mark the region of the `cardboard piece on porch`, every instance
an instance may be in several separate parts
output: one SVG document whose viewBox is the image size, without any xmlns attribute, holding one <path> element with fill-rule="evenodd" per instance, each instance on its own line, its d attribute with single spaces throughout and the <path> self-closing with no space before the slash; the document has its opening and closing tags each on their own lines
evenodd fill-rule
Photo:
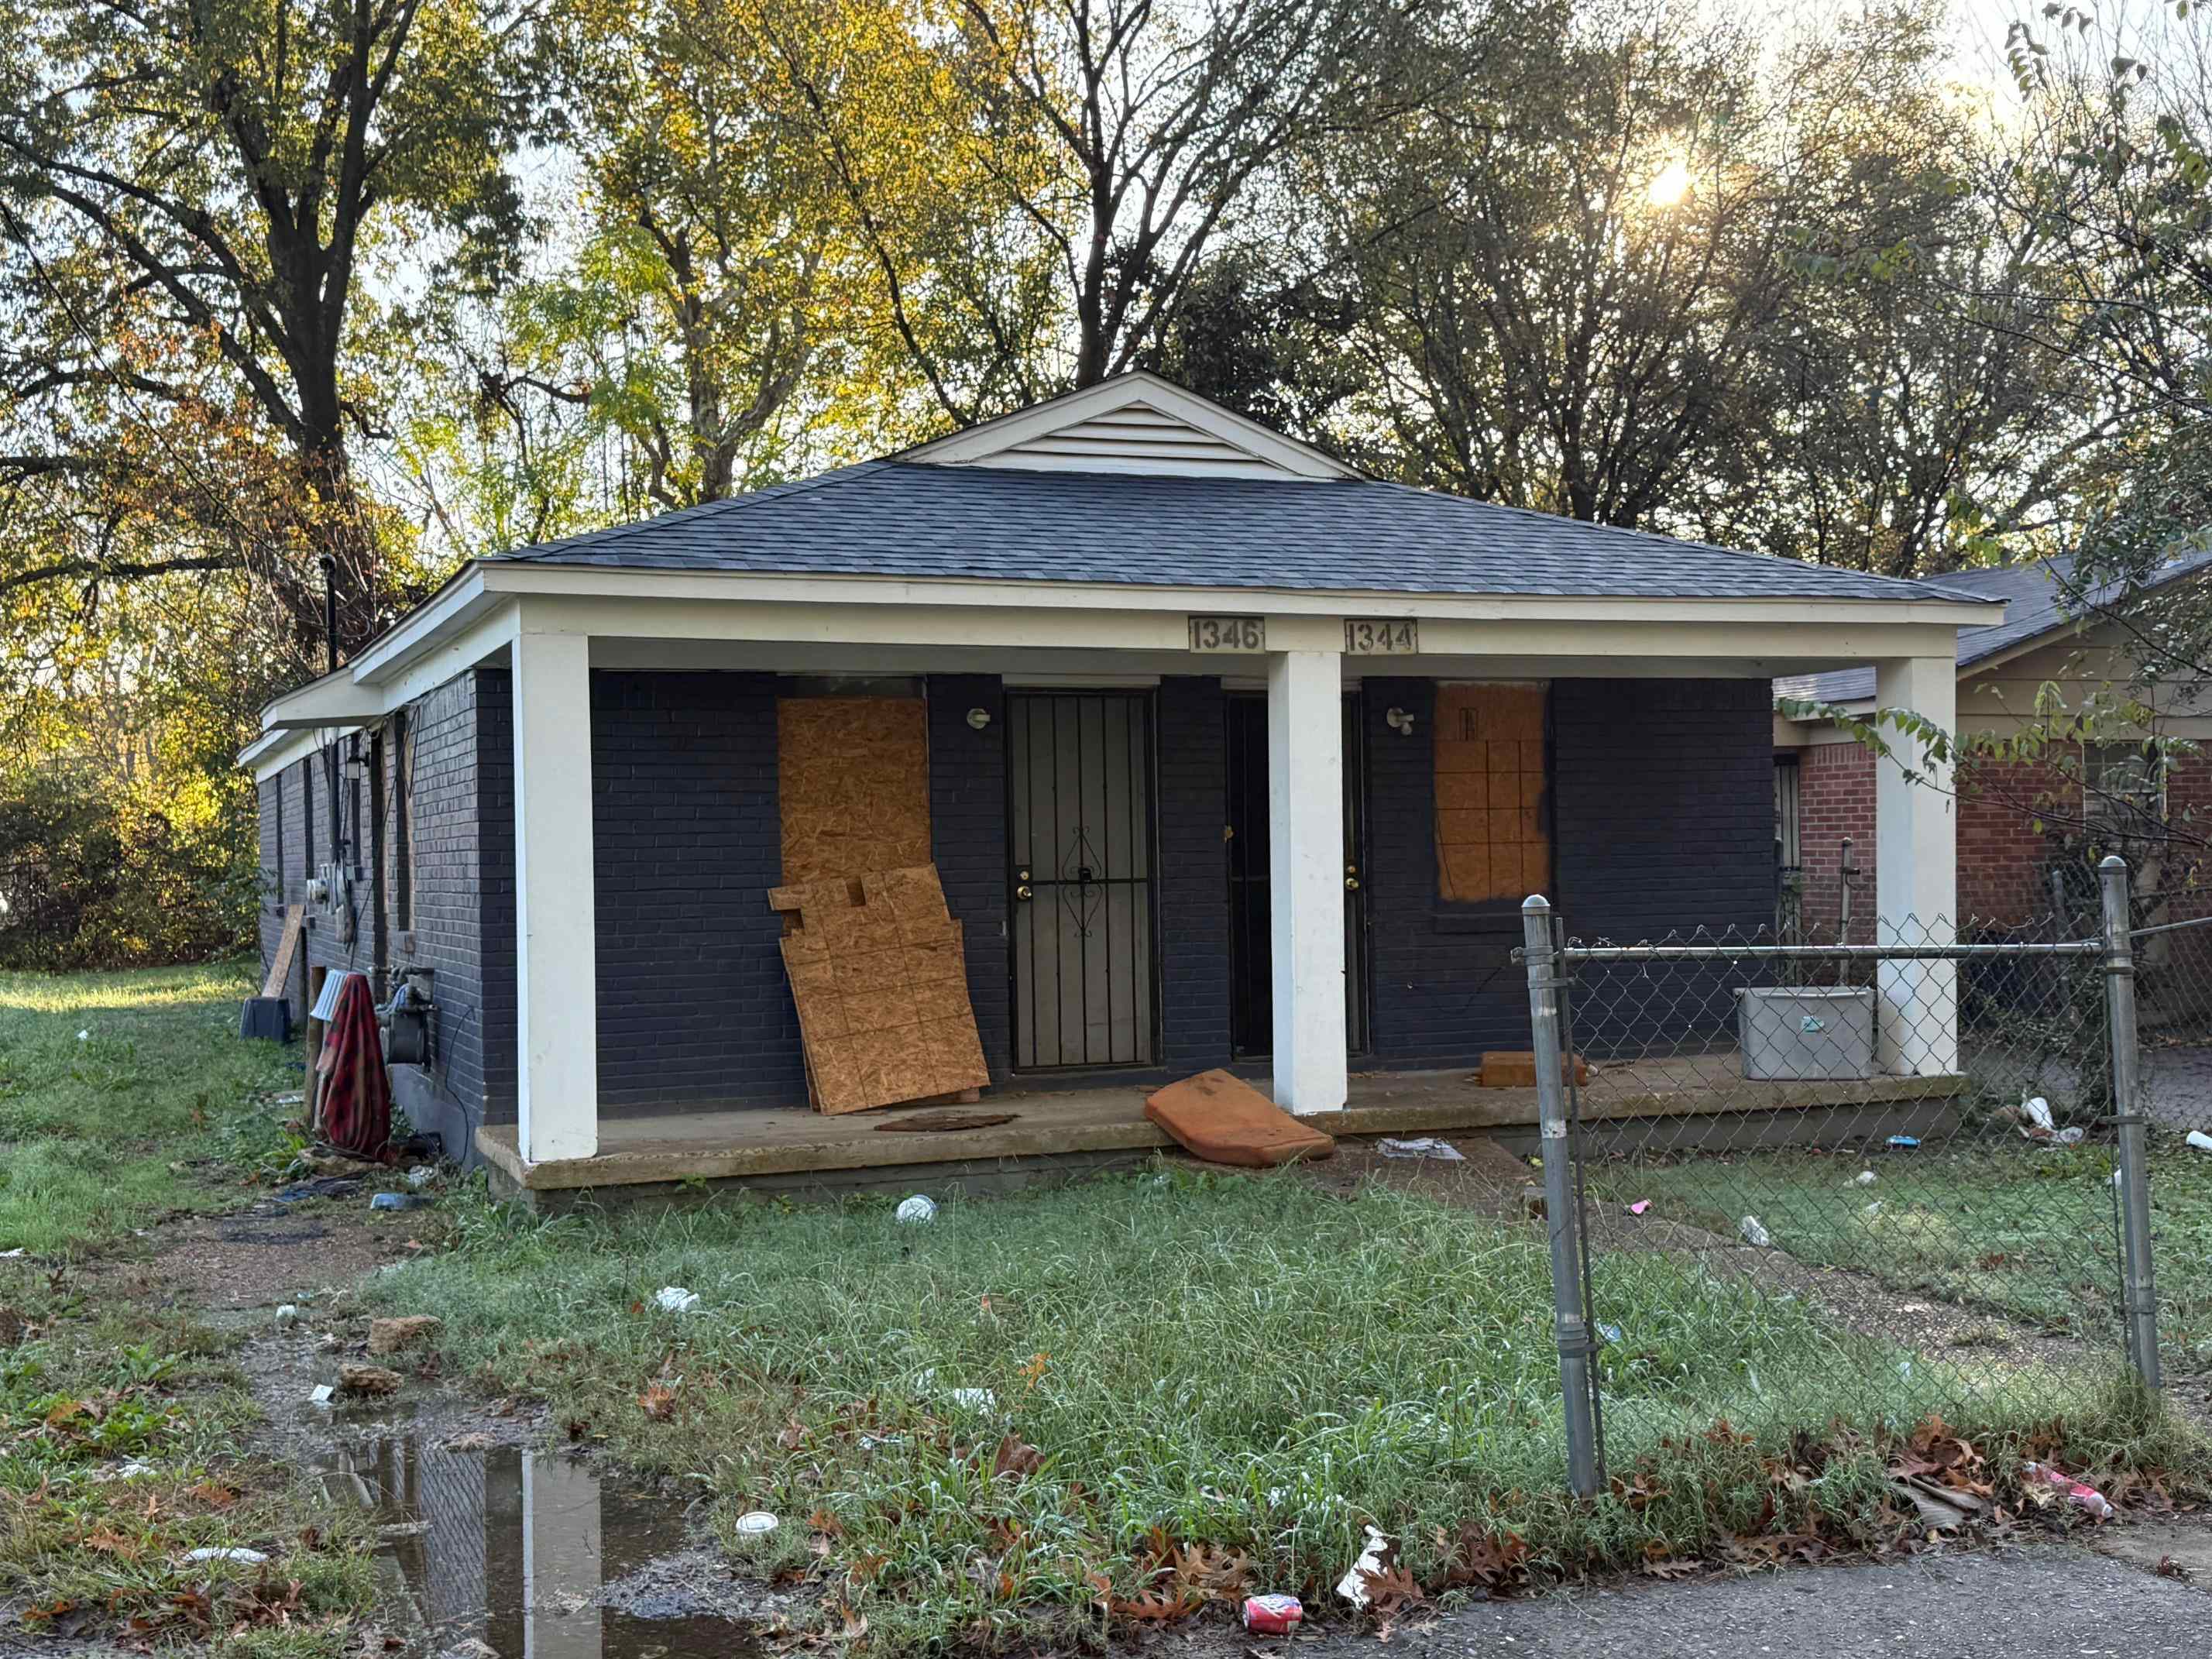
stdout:
<svg viewBox="0 0 2212 1659">
<path fill-rule="evenodd" d="M 769 905 L 799 921 L 781 943 L 799 1017 L 814 1106 L 823 1113 L 841 1113 L 959 1093 L 989 1082 L 967 988 L 961 931 L 947 910 L 935 868 L 923 866 L 791 884 L 770 891 Z"/>
<path fill-rule="evenodd" d="M 271 999 L 283 996 L 301 935 L 304 921 L 304 905 L 287 907 L 283 931 L 260 994 L 261 998 Z"/>
<path fill-rule="evenodd" d="M 1333 1138 L 1285 1112 L 1251 1085 L 1218 1068 L 1170 1085 L 1147 1097 L 1145 1115 L 1197 1157 L 1209 1161 L 1258 1169 L 1332 1153 L 1335 1148 Z"/>
<path fill-rule="evenodd" d="M 778 785 L 783 872 L 793 884 L 925 865 L 932 858 L 926 704 L 915 697 L 799 697 L 778 700 Z"/>
<path fill-rule="evenodd" d="M 1482 1055 L 1480 1073 L 1480 1086 L 1486 1088 L 1534 1088 L 1536 1083 L 1535 1062 L 1533 1050 L 1486 1051 Z M 1591 1069 L 1583 1056 L 1561 1057 L 1562 1080 L 1566 1078 L 1571 1062 L 1573 1079 L 1577 1085 L 1589 1083 Z"/>
</svg>

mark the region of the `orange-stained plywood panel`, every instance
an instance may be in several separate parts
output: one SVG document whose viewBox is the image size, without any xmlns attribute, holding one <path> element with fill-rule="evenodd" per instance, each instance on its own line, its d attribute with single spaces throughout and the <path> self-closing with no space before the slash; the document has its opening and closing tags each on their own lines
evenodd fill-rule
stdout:
<svg viewBox="0 0 2212 1659">
<path fill-rule="evenodd" d="M 1449 902 L 1516 900 L 1551 885 L 1551 849 L 1545 803 L 1545 712 L 1549 687 L 1543 683 L 1445 684 L 1438 686 L 1432 739 L 1436 804 L 1435 829 L 1439 896 Z"/>
<path fill-rule="evenodd" d="M 781 941 L 817 1110 L 842 1113 L 978 1089 L 990 1081 L 966 985 L 960 926 L 949 915 L 936 870 L 927 865 L 790 884 L 770 890 L 769 906 L 799 923 Z"/>
<path fill-rule="evenodd" d="M 920 699 L 878 697 L 793 697 L 778 702 L 778 764 L 783 879 L 791 884 L 927 865 L 932 858 L 925 703 Z"/>
</svg>

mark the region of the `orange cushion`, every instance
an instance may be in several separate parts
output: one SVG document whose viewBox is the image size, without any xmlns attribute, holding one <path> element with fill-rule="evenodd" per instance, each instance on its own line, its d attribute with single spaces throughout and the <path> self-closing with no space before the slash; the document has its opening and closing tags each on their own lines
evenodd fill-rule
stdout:
<svg viewBox="0 0 2212 1659">
<path fill-rule="evenodd" d="M 1333 1152 L 1334 1139 L 1280 1109 L 1251 1085 L 1218 1068 L 1169 1085 L 1146 1098 L 1146 1115 L 1198 1158 L 1237 1166 L 1261 1168 Z"/>
</svg>

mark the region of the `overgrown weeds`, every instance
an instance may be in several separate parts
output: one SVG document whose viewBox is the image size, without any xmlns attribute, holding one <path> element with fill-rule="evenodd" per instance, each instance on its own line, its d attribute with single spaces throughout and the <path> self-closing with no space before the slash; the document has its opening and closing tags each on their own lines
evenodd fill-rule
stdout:
<svg viewBox="0 0 2212 1659">
<path fill-rule="evenodd" d="M 1649 1254 L 1626 1263 L 1650 1330 L 1639 1365 L 1609 1380 L 1615 1397 L 1649 1404 L 1651 1432 L 1619 1437 L 1616 1489 L 1593 1504 L 1565 1498 L 1546 1251 L 1537 1233 L 1378 1188 L 1342 1202 L 1293 1177 L 1237 1177 L 1170 1168 L 1048 1194 L 945 1206 L 933 1224 L 899 1226 L 882 1203 L 801 1209 L 735 1202 L 669 1213 L 536 1223 L 487 1205 L 461 1218 L 456 1250 L 381 1277 L 372 1297 L 444 1318 L 447 1360 L 497 1390 L 545 1397 L 571 1435 L 704 1487 L 726 1539 L 768 1571 L 817 1577 L 831 1633 L 863 1626 L 892 1644 L 1000 1643 L 1170 1620 L 1248 1586 L 1325 1598 L 1374 1523 L 1397 1542 L 1389 1594 L 1406 1601 L 1510 1589 L 1527 1578 L 1712 1559 L 1757 1539 L 1816 1539 L 1821 1549 L 1887 1547 L 1899 1534 L 1886 1449 L 1916 1430 L 1930 1371 L 1900 1372 L 1899 1350 L 1834 1326 L 1815 1305 Z M 2179 1455 L 2134 1405 L 2080 1378 L 2044 1375 L 2016 1401 L 1987 1401 L 1954 1424 L 2001 1470 L 2027 1446 L 2074 1465 Z M 784 1517 L 766 1541 L 741 1542 L 730 1522 L 757 1508 Z M 699 1292 L 699 1310 L 672 1315 L 653 1301 L 671 1284 Z M 1723 1425 L 1705 1401 L 1750 1401 Z"/>
<path fill-rule="evenodd" d="M 236 1200 L 238 1172 L 282 1164 L 293 1150 L 270 1097 L 299 1085 L 296 1051 L 237 1037 L 238 1004 L 251 988 L 246 963 L 234 962 L 107 974 L 0 975 L 0 1251 L 21 1247 L 35 1255 L 59 1255 L 113 1240 L 171 1212 L 223 1208 Z"/>
</svg>

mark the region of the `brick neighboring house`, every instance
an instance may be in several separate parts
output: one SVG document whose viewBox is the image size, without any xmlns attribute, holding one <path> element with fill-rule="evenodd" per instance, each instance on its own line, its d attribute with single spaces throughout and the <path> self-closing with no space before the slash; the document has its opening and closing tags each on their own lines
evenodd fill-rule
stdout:
<svg viewBox="0 0 2212 1659">
<path fill-rule="evenodd" d="M 272 702 L 243 757 L 260 783 L 265 954 L 292 904 L 307 908 L 305 968 L 363 969 L 380 1000 L 403 975 L 429 985 L 429 1062 L 394 1066 L 395 1093 L 416 1124 L 533 1191 L 758 1172 L 811 1127 L 805 1057 L 769 889 L 932 861 L 963 938 L 969 998 L 993 1090 L 1018 1101 L 1013 1141 L 1050 1116 L 1044 1091 L 1132 1091 L 1111 1125 L 1062 1117 L 1056 1146 L 1096 1152 L 1132 1146 L 1140 1087 L 1218 1064 L 1244 1067 L 1294 1112 L 1338 1112 L 1379 1072 L 1455 1066 L 1530 1042 L 1527 987 L 1511 965 L 1525 895 L 1546 891 L 1577 932 L 1637 939 L 1680 927 L 1759 926 L 1776 902 L 1767 802 L 1774 672 L 1838 666 L 1838 640 L 1876 661 L 1899 699 L 1948 721 L 1955 637 L 1997 607 L 1935 587 L 1503 507 L 1378 481 L 1147 374 L 1129 374 L 899 454 L 641 522 L 473 562 L 337 671 Z M 1884 797 L 1919 856 L 1881 878 L 1886 904 L 1948 908 L 1953 853 L 1941 805 L 1897 790 Z M 860 1132 L 836 1153 L 896 1170 L 993 1142 Z M 1898 1075 L 1947 1071 L 1949 1054 L 1921 1042 Z"/>
<path fill-rule="evenodd" d="M 2212 866 L 2123 833 L 2111 797 L 2130 795 L 2171 823 L 2194 808 L 2202 834 L 2212 823 L 2212 702 L 2200 702 L 2192 685 L 2166 684 L 2144 700 L 2160 712 L 2157 732 L 2205 745 L 2149 775 L 2138 744 L 2121 734 L 2081 755 L 1976 765 L 1960 780 L 1954 800 L 1959 923 L 2011 927 L 2051 916 L 2057 902 L 2053 878 L 2063 884 L 2067 911 L 2078 918 L 2094 909 L 2093 857 L 2118 847 L 2137 864 L 2134 883 L 2146 913 L 2160 921 L 2206 913 Z M 1864 719 L 1877 709 L 1873 669 L 1854 668 L 1775 680 L 1776 857 L 1782 872 L 1784 918 L 1824 936 L 1838 927 L 1849 887 L 1853 939 L 1871 939 L 1878 870 L 1876 798 L 1884 761 L 1832 720 L 1792 719 L 1786 707 L 1809 701 Z M 2114 595 L 2093 592 L 2078 608 L 2066 599 L 2071 562 L 2063 559 L 1932 577 L 1931 584 L 1963 596 L 2005 601 L 2005 622 L 1960 633 L 1956 726 L 1960 734 L 2014 735 L 2036 726 L 2039 694 L 2054 686 L 2069 710 L 2099 692 L 2132 696 L 2125 626 L 2100 614 Z M 2160 582 L 2194 580 L 2212 564 L 2212 556 L 2174 561 Z"/>
</svg>

